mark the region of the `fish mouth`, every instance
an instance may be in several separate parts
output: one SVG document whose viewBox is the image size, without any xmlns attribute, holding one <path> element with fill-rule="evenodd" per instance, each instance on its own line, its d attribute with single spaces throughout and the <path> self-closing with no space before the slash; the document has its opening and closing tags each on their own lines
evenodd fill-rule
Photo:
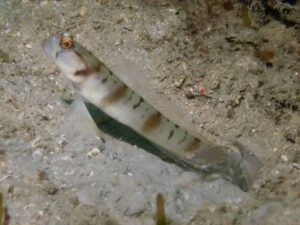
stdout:
<svg viewBox="0 0 300 225">
<path fill-rule="evenodd" d="M 47 56 L 54 60 L 56 59 L 56 55 L 59 51 L 60 50 L 59 41 L 59 37 L 57 34 L 56 36 L 52 36 L 43 40 L 42 47 L 43 50 Z"/>
</svg>

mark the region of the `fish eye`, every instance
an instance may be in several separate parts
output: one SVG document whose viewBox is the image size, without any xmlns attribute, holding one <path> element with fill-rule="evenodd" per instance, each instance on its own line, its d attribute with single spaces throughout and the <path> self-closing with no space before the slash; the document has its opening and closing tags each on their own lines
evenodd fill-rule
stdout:
<svg viewBox="0 0 300 225">
<path fill-rule="evenodd" d="M 60 43 L 59 43 L 61 47 L 65 49 L 69 49 L 74 47 L 74 43 L 73 36 L 69 33 L 67 32 L 65 33 L 61 36 Z"/>
</svg>

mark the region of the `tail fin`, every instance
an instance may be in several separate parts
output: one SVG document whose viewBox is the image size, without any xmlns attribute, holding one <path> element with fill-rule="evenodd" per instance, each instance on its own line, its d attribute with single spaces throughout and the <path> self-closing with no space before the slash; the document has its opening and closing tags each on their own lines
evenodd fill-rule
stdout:
<svg viewBox="0 0 300 225">
<path fill-rule="evenodd" d="M 208 149 L 202 153 L 200 157 L 205 157 L 208 152 L 211 157 L 208 157 L 209 161 L 208 159 L 205 169 L 202 165 L 202 171 L 209 175 L 215 173 L 219 174 L 225 179 L 240 187 L 244 191 L 248 191 L 251 186 L 255 180 L 258 176 L 263 165 L 259 159 L 250 150 L 245 147 L 240 143 L 235 141 L 229 146 L 221 146 L 215 147 Z M 214 156 L 215 161 L 211 160 Z"/>
<path fill-rule="evenodd" d="M 232 142 L 231 146 L 220 146 L 212 147 L 202 150 L 196 155 L 192 158 L 189 159 L 173 154 L 170 155 L 170 152 L 162 150 L 165 154 L 171 157 L 175 161 L 185 167 L 191 169 L 202 172 L 205 176 L 209 176 L 213 174 L 218 174 L 224 179 L 229 181 L 234 184 L 238 186 L 244 191 L 248 191 L 251 186 L 256 178 L 258 177 L 260 170 L 263 166 L 261 162 L 250 150 L 246 148 L 240 143 L 236 142 Z"/>
<path fill-rule="evenodd" d="M 248 189 L 258 177 L 260 173 L 263 166 L 263 165 L 259 158 L 251 151 L 239 142 L 233 140 L 232 144 L 232 148 L 236 148 L 239 152 L 241 156 L 240 166 L 242 171 L 242 173 L 245 178 L 244 178 L 247 183 Z M 236 177 L 236 182 L 238 182 L 238 177 Z"/>
</svg>

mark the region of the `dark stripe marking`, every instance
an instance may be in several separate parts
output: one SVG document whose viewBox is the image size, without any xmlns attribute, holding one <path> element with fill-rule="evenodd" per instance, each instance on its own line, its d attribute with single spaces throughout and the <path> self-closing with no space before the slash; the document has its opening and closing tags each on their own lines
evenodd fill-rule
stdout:
<svg viewBox="0 0 300 225">
<path fill-rule="evenodd" d="M 161 114 L 158 112 L 157 112 L 153 114 L 148 118 L 147 118 L 143 125 L 141 130 L 145 133 L 147 133 L 153 130 L 158 127 L 161 121 Z"/>
<path fill-rule="evenodd" d="M 182 138 L 183 139 L 179 141 L 178 144 L 179 144 L 183 143 L 186 139 L 187 135 L 187 132 L 185 130 L 184 137 Z"/>
<path fill-rule="evenodd" d="M 102 83 L 106 83 L 108 80 L 108 78 L 106 77 L 101 80 Z"/>
<path fill-rule="evenodd" d="M 102 63 L 100 62 L 98 62 L 95 68 L 96 71 L 99 72 L 100 72 L 100 71 L 102 68 Z"/>
<path fill-rule="evenodd" d="M 169 140 L 173 137 L 174 131 L 175 130 L 171 130 L 169 134 L 168 139 Z"/>
<path fill-rule="evenodd" d="M 127 90 L 127 86 L 126 85 L 122 85 L 113 91 L 103 98 L 101 100 L 100 105 L 104 107 L 108 106 L 112 104 L 113 104 L 118 101 L 125 96 L 126 90 Z"/>
<path fill-rule="evenodd" d="M 144 102 L 144 99 L 141 97 L 139 101 L 139 102 L 134 105 L 133 104 L 133 109 L 139 108 L 138 107 L 142 104 L 140 103 Z"/>
<path fill-rule="evenodd" d="M 130 100 L 131 102 L 132 96 L 133 98 L 134 93 L 132 90 L 129 97 L 125 102 L 125 104 L 129 102 Z"/>
</svg>

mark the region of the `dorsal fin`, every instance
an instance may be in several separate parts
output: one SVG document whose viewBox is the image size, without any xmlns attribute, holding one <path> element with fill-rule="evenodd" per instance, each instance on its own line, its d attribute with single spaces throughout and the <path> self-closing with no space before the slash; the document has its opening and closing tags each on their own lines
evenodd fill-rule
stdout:
<svg viewBox="0 0 300 225">
<path fill-rule="evenodd" d="M 179 126 L 183 128 L 191 133 L 195 136 L 205 140 L 206 138 L 199 134 L 198 129 L 194 123 L 192 122 L 192 118 L 188 114 L 183 112 L 180 108 L 165 97 L 156 93 L 151 84 L 145 73 L 132 63 L 123 58 L 118 61 L 117 65 L 113 66 L 113 71 L 118 78 L 124 82 L 127 86 L 133 90 L 139 95 L 147 102 L 164 115 L 174 123 Z"/>
</svg>

